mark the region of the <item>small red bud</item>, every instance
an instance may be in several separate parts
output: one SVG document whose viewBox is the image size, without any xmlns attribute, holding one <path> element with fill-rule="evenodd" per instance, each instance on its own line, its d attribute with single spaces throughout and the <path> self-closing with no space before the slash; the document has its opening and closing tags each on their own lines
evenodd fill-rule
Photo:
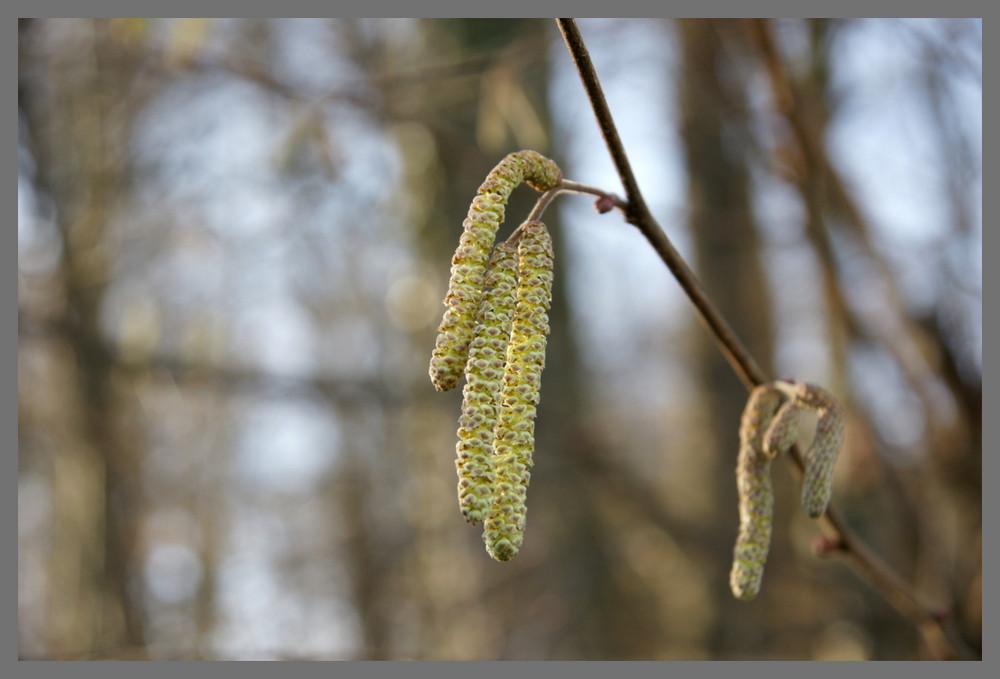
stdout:
<svg viewBox="0 0 1000 679">
<path fill-rule="evenodd" d="M 841 550 L 843 546 L 840 540 L 824 536 L 820 536 L 813 542 L 813 550 L 816 555 L 822 557 L 829 556 L 836 552 Z"/>
<path fill-rule="evenodd" d="M 615 208 L 615 204 L 614 197 L 609 195 L 604 195 L 595 200 L 594 206 L 598 213 L 603 214 L 608 212 Z"/>
</svg>

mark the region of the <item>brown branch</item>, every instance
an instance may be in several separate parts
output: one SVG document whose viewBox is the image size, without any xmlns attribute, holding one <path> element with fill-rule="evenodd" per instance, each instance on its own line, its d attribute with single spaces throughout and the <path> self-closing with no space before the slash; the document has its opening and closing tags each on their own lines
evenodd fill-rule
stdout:
<svg viewBox="0 0 1000 679">
<path fill-rule="evenodd" d="M 588 194 L 596 196 L 595 207 L 601 214 L 614 209 L 619 209 L 624 213 L 627 208 L 627 203 L 614 194 L 606 192 L 599 188 L 562 178 L 555 186 L 541 194 L 529 214 L 519 227 L 507 238 L 506 243 L 511 244 L 517 243 L 523 235 L 525 225 L 532 222 L 540 221 L 544 212 L 557 196 L 563 193 Z"/>
<path fill-rule="evenodd" d="M 842 177 L 831 162 L 822 142 L 821 126 L 805 107 L 806 101 L 783 63 L 772 36 L 770 25 L 766 19 L 747 20 L 748 35 L 752 47 L 758 51 L 767 71 L 776 108 L 789 125 L 801 167 L 792 179 L 801 193 L 811 218 L 807 224 L 824 267 L 828 297 L 845 324 L 859 336 L 870 338 L 886 350 L 896 363 L 920 401 L 930 428 L 940 428 L 940 417 L 935 408 L 929 380 L 930 363 L 939 360 L 943 350 L 928 333 L 909 317 L 888 263 L 878 252 L 870 237 L 871 229 L 860 208 L 851 197 Z M 851 230 L 870 261 L 881 284 L 886 305 L 891 311 L 891 320 L 881 319 L 874 325 L 848 304 L 844 292 L 832 277 L 833 251 L 830 236 L 822 226 L 821 205 L 826 200 L 842 218 L 842 225 Z"/>
<path fill-rule="evenodd" d="M 735 335 L 702 289 L 696 278 L 650 213 L 639 189 L 588 51 L 574 19 L 556 19 L 579 75 L 626 193 L 627 205 L 624 210 L 627 221 L 637 227 L 655 249 L 689 297 L 735 371 L 749 389 L 768 380 L 746 348 Z M 853 533 L 837 510 L 831 504 L 819 522 L 828 536 L 822 542 L 821 554 L 838 554 L 859 576 L 917 627 L 935 658 L 967 658 L 974 657 L 945 625 L 946 615 L 931 609 L 908 583 L 885 563 Z M 789 457 L 797 476 L 800 480 L 805 464 L 801 452 L 794 446 Z"/>
<path fill-rule="evenodd" d="M 764 382 L 765 377 L 761 369 L 708 298 L 696 277 L 650 212 L 640 191 L 585 44 L 573 19 L 556 19 L 575 63 L 625 191 L 627 203 L 625 210 L 626 221 L 639 229 L 673 274 L 700 314 L 702 320 L 717 340 L 723 353 L 734 370 L 748 388 Z"/>
</svg>

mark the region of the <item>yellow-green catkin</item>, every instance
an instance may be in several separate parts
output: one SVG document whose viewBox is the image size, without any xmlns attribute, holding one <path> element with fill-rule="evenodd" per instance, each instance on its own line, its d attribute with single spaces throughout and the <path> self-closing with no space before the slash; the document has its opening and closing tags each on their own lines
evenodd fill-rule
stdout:
<svg viewBox="0 0 1000 679">
<path fill-rule="evenodd" d="M 802 407 L 815 411 L 817 415 L 817 425 L 813 440 L 805 456 L 805 467 L 801 500 L 803 507 L 811 518 L 817 518 L 825 512 L 832 494 L 833 478 L 833 470 L 843 441 L 844 429 L 844 415 L 842 407 L 828 391 L 816 385 L 807 383 L 796 383 L 795 390 L 797 403 Z"/>
<path fill-rule="evenodd" d="M 773 494 L 769 472 L 772 459 L 763 449 L 763 438 L 783 400 L 782 393 L 770 385 L 760 385 L 751 392 L 740 422 L 740 447 L 736 471 L 739 500 L 740 524 L 730 576 L 731 589 L 735 597 L 744 600 L 753 599 L 759 592 L 771 539 L 773 506 Z"/>
<path fill-rule="evenodd" d="M 465 369 L 466 383 L 463 389 L 463 403 L 459 422 L 457 451 L 458 495 L 460 508 L 466 520 L 475 525 L 484 520 L 492 508 L 494 493 L 493 446 L 513 315 L 515 309 L 518 259 L 516 245 L 501 243 L 495 249 L 490 259 L 485 282 L 486 290 L 480 307 Z"/>
<path fill-rule="evenodd" d="M 551 302 L 553 255 L 551 237 L 542 222 L 528 222 L 521 226 L 523 233 L 518 245 L 519 261 L 517 299 L 503 380 L 502 399 L 496 430 L 493 461 L 495 477 L 495 494 L 491 511 L 484 527 L 484 539 L 488 553 L 498 561 L 506 561 L 514 557 L 522 544 L 526 518 L 526 498 L 534 447 L 534 419 L 540 391 L 541 375 L 544 366 L 546 341 L 549 330 L 547 312 Z"/>
<path fill-rule="evenodd" d="M 431 380 L 438 391 L 447 391 L 456 387 L 466 365 L 469 347 L 475 328 L 475 318 L 481 304 L 486 266 L 499 226 L 503 222 L 506 204 L 512 191 L 523 181 L 541 192 L 554 187 L 561 180 L 561 172 L 555 163 L 534 151 L 525 150 L 507 155 L 489 174 L 479 189 L 463 224 L 463 233 L 453 258 L 448 291 L 444 300 L 446 310 L 440 325 L 429 369 Z"/>
</svg>

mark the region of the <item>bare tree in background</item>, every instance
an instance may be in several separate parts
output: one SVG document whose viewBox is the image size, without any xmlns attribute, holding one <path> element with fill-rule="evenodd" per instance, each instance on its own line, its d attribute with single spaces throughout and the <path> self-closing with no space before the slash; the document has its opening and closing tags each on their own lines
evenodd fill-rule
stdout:
<svg viewBox="0 0 1000 679">
<path fill-rule="evenodd" d="M 137 520 L 141 514 L 141 432 L 122 416 L 130 413 L 128 378 L 119 372 L 104 346 L 101 319 L 103 299 L 114 267 L 115 243 L 109 232 L 128 172 L 123 136 L 142 101 L 141 90 L 123 102 L 115 93 L 136 86 L 134 65 L 113 52 L 106 23 L 96 22 L 64 38 L 69 42 L 42 62 L 32 52 L 44 38 L 45 26 L 26 19 L 21 23 L 22 59 L 26 62 L 19 85 L 19 98 L 37 165 L 36 182 L 47 191 L 62 246 L 58 270 L 59 289 L 54 292 L 55 320 L 72 390 L 66 395 L 66 416 L 75 425 L 50 462 L 54 501 L 54 548 L 51 554 L 51 645 L 58 650 L 90 649 L 100 652 L 145 646 L 144 615 L 136 595 L 136 556 L 140 548 Z"/>
<path fill-rule="evenodd" d="M 552 94 L 571 65 L 555 23 L 547 20 L 65 20 L 21 20 L 19 27 L 20 198 L 19 289 L 19 642 L 24 658 L 648 659 L 929 657 L 915 626 L 848 570 L 810 552 L 817 524 L 792 513 L 798 485 L 776 468 L 776 531 L 764 591 L 752 605 L 733 600 L 726 583 L 736 526 L 735 459 L 744 388 L 686 308 L 673 360 L 694 389 L 682 399 L 664 399 L 677 385 L 629 386 L 629 375 L 662 374 L 664 345 L 589 346 L 575 289 L 595 265 L 625 273 L 637 260 L 578 261 L 565 205 L 582 197 L 562 196 L 545 216 L 556 241 L 556 284 L 524 548 L 510 564 L 492 562 L 455 502 L 454 439 L 459 397 L 434 393 L 425 372 L 460 222 L 481 179 L 508 152 L 530 147 L 556 160 L 571 179 L 588 180 L 605 148 L 579 149 L 594 121 Z M 872 26 L 862 21 L 644 21 L 646 33 L 675 46 L 676 66 L 646 57 L 643 67 L 663 72 L 683 149 L 684 216 L 699 282 L 768 375 L 804 328 L 822 346 L 823 372 L 850 408 L 849 440 L 838 468 L 836 499 L 851 527 L 958 628 L 973 653 L 981 648 L 981 357 L 978 324 L 982 280 L 966 271 L 981 239 L 967 187 L 981 176 L 976 146 L 953 92 L 981 79 L 975 22 L 895 23 L 899 48 L 919 56 L 910 88 L 924 98 L 946 226 L 936 255 L 886 250 L 883 227 L 837 157 L 832 136 L 855 86 L 834 79 L 848 40 Z M 643 56 L 631 20 L 582 23 L 603 80 L 624 80 Z M 777 224 L 763 221 L 765 188 L 777 186 L 802 215 Z M 933 295 L 919 303 L 906 293 L 913 266 L 930 267 Z M 505 232 L 527 214 L 535 196 L 521 188 L 513 196 Z M 786 316 L 790 285 L 817 326 Z M 650 332 L 668 333 L 662 309 L 643 310 Z M 620 215 L 608 214 L 598 227 L 631 238 Z M 875 392 L 859 364 L 892 376 Z M 899 444 L 899 422 L 916 422 L 920 433 Z M 614 389 L 592 379 L 625 366 Z M 602 55 L 619 54 L 626 68 L 604 70 Z M 650 403 L 684 402 L 651 416 Z"/>
</svg>

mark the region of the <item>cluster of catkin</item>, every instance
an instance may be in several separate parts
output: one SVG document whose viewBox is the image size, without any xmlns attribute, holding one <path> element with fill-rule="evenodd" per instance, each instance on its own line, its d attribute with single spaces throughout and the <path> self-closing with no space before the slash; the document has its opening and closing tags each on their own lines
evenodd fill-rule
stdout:
<svg viewBox="0 0 1000 679">
<path fill-rule="evenodd" d="M 773 504 L 773 496 L 769 472 L 771 461 L 791 448 L 798 439 L 799 417 L 802 410 L 813 410 L 817 417 L 816 432 L 806 453 L 801 502 L 810 517 L 817 518 L 824 513 L 831 496 L 833 470 L 843 439 L 844 417 L 841 406 L 829 392 L 813 384 L 777 381 L 758 386 L 752 390 L 740 423 L 740 448 L 736 472 L 739 497 L 740 525 L 730 577 L 731 592 L 739 599 L 750 600 L 759 592 L 771 539 Z"/>
<path fill-rule="evenodd" d="M 453 261 L 444 314 L 429 368 L 430 378 L 439 392 L 455 388 L 463 375 L 466 379 L 458 431 L 457 460 L 459 508 L 471 524 L 484 523 L 484 541 L 491 557 L 506 562 L 517 553 L 523 541 L 526 513 L 526 497 L 534 446 L 534 420 L 548 331 L 547 311 L 551 301 L 553 255 L 551 239 L 545 225 L 539 221 L 524 222 L 507 241 L 493 246 L 509 195 L 522 181 L 542 192 L 557 186 L 562 174 L 554 162 L 531 150 L 509 154 L 487 176 L 471 205 Z"/>
</svg>

